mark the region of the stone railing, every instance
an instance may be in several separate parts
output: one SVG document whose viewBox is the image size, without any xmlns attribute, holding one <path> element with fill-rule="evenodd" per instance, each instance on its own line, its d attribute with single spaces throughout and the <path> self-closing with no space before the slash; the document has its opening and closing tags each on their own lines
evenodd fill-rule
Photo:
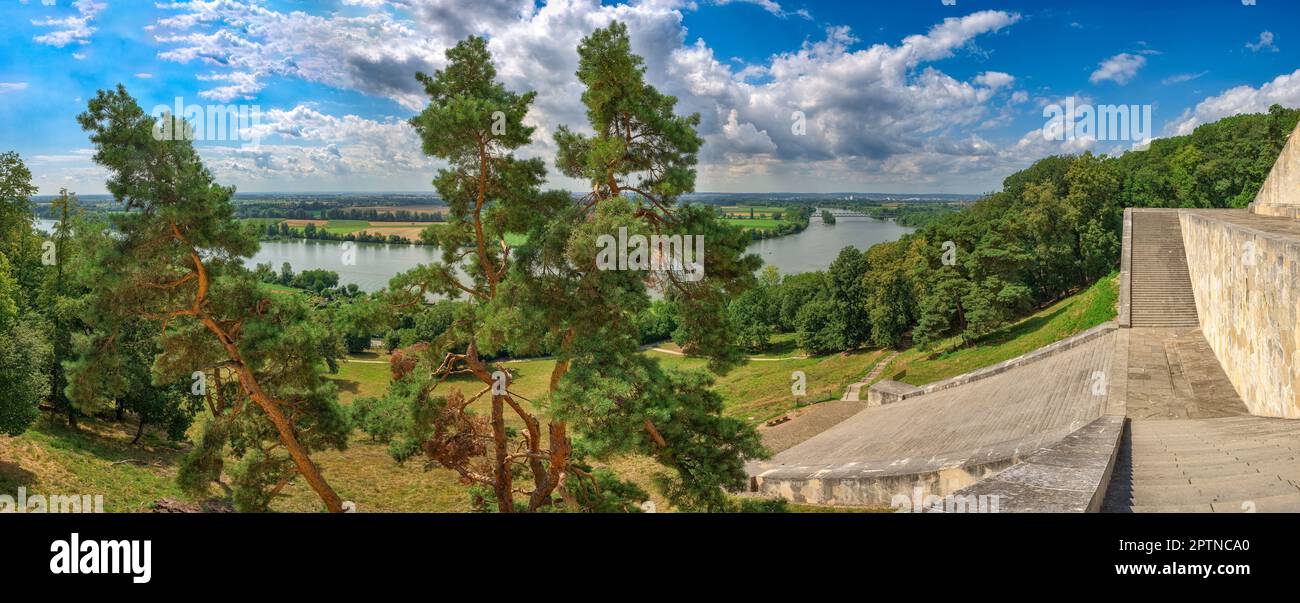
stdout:
<svg viewBox="0 0 1300 603">
<path fill-rule="evenodd" d="M 1300 134 L 1300 124 L 1291 136 L 1254 201 L 1250 206 L 1250 211 L 1255 214 L 1300 219 Z"/>
<path fill-rule="evenodd" d="M 1123 416 L 1108 415 L 1097 419 L 1055 444 L 1036 452 L 1017 464 L 952 494 L 953 499 L 992 501 L 983 503 L 997 512 L 1049 512 L 1078 513 L 1099 511 L 1113 471 L 1125 420 Z"/>
<path fill-rule="evenodd" d="M 1118 329 L 1118 323 L 1110 321 L 1067 338 L 1042 347 L 1020 356 L 958 376 L 921 386 L 915 386 L 891 380 L 882 380 L 868 388 L 868 406 L 877 406 L 901 401 L 982 380 L 1051 356 L 1073 348 Z"/>
<path fill-rule="evenodd" d="M 1122 251 L 1121 255 L 1119 295 L 1116 322 L 1120 328 L 1131 328 L 1131 276 L 1132 256 L 1131 252 L 1132 242 L 1132 208 L 1125 208 L 1123 216 Z"/>
</svg>

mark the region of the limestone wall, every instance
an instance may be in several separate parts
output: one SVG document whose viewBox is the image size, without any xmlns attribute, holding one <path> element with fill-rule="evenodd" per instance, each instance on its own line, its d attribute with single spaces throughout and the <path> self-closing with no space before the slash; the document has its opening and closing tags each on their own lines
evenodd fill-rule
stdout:
<svg viewBox="0 0 1300 603">
<path fill-rule="evenodd" d="M 1300 220 L 1300 125 L 1298 125 L 1283 150 L 1250 208 L 1253 213 L 1263 215 L 1288 217 Z"/>
<path fill-rule="evenodd" d="M 1268 222 L 1277 218 L 1257 217 L 1229 210 L 1182 210 L 1180 219 L 1201 329 L 1232 384 L 1253 415 L 1275 417 L 1300 418 L 1300 239 Z M 1296 152 L 1294 136 L 1289 151 Z M 1282 220 L 1284 226 L 1295 225 Z"/>
</svg>

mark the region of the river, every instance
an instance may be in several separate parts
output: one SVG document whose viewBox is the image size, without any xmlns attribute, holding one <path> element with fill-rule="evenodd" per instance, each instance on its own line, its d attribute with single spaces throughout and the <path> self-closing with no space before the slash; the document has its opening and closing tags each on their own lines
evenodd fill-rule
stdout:
<svg viewBox="0 0 1300 603">
<path fill-rule="evenodd" d="M 354 283 L 363 291 L 373 291 L 386 286 L 392 276 L 437 259 L 440 255 L 437 248 L 425 246 L 378 244 L 359 244 L 355 246 L 356 257 L 353 265 L 345 265 L 340 243 L 335 242 L 295 240 L 262 242 L 259 252 L 245 262 L 249 267 L 268 262 L 276 272 L 287 261 L 296 272 L 308 269 L 325 269 L 338 272 L 341 284 Z M 809 227 L 800 233 L 779 238 L 757 241 L 749 246 L 748 251 L 760 256 L 766 265 L 774 265 L 785 275 L 826 269 L 842 248 L 850 245 L 864 250 L 877 243 L 895 240 L 915 229 L 896 224 L 891 220 L 840 216 L 834 225 L 823 224 L 819 214 L 815 214 L 810 221 Z M 51 229 L 53 221 L 39 220 L 42 230 Z"/>
</svg>

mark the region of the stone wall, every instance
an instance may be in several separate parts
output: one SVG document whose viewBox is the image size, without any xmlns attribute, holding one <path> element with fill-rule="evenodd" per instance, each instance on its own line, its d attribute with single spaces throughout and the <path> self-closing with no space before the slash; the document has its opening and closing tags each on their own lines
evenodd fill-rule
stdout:
<svg viewBox="0 0 1300 603">
<path fill-rule="evenodd" d="M 1287 217 L 1300 220 L 1300 124 L 1296 130 L 1291 136 L 1250 208 L 1254 214 Z"/>
<path fill-rule="evenodd" d="M 1278 219 L 1251 216 L 1230 210 L 1182 210 L 1180 220 L 1202 332 L 1239 395 L 1254 415 L 1300 419 L 1300 239 L 1267 222 Z M 1297 151 L 1293 143 L 1287 151 Z M 1293 227 L 1294 223 L 1279 221 Z"/>
</svg>

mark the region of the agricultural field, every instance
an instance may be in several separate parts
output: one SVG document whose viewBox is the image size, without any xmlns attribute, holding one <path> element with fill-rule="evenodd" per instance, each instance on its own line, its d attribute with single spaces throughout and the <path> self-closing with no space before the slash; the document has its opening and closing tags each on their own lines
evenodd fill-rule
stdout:
<svg viewBox="0 0 1300 603">
<path fill-rule="evenodd" d="M 751 230 L 766 231 L 776 229 L 782 225 L 791 223 L 787 209 L 776 207 L 724 206 L 719 209 L 725 217 L 725 221 L 730 225 L 740 227 L 747 231 Z M 779 213 L 782 219 L 775 219 Z"/>
<path fill-rule="evenodd" d="M 405 211 L 417 214 L 447 214 L 449 207 L 442 205 L 421 205 L 399 206 L 390 205 L 386 206 L 360 206 L 348 208 L 349 209 L 359 211 L 371 211 L 388 212 Z"/>
</svg>

